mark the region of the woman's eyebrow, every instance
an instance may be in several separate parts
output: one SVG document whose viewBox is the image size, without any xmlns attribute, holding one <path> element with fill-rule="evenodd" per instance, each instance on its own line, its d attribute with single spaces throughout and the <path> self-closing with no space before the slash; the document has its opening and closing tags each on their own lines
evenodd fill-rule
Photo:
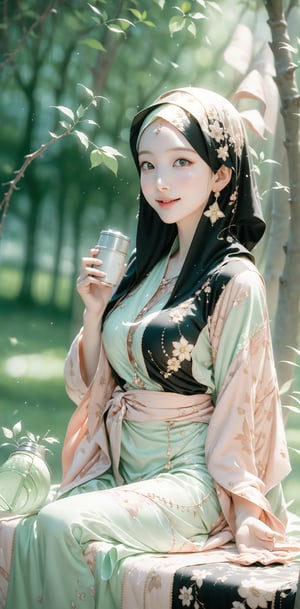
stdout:
<svg viewBox="0 0 300 609">
<path fill-rule="evenodd" d="M 173 152 L 193 152 L 196 154 L 197 154 L 195 150 L 191 147 L 192 148 L 182 147 L 176 147 L 168 149 L 168 151 Z M 139 156 L 143 154 L 152 154 L 154 153 L 150 150 L 142 150 L 138 151 L 138 153 Z"/>
</svg>

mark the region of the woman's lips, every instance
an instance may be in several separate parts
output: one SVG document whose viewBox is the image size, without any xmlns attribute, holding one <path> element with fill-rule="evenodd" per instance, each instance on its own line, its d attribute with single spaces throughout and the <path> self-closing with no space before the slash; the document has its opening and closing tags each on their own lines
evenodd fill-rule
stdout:
<svg viewBox="0 0 300 609">
<path fill-rule="evenodd" d="M 181 199 L 179 198 L 174 198 L 170 199 L 158 199 L 156 200 L 159 206 L 165 208 L 171 207 Z"/>
</svg>

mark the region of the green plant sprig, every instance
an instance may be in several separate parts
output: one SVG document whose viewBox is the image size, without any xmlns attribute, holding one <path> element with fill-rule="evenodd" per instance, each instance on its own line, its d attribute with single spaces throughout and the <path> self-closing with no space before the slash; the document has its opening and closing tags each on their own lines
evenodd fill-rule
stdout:
<svg viewBox="0 0 300 609">
<path fill-rule="evenodd" d="M 23 432 L 22 434 L 22 422 L 18 421 L 11 429 L 6 427 L 1 427 L 4 437 L 8 440 L 0 444 L 1 447 L 8 446 L 12 446 L 18 448 L 26 441 L 29 441 L 41 446 L 41 445 L 50 444 L 52 445 L 60 442 L 57 438 L 48 435 L 50 431 L 49 429 L 44 435 L 36 435 L 29 431 Z M 45 447 L 47 451 L 52 452 L 49 448 Z"/>
</svg>

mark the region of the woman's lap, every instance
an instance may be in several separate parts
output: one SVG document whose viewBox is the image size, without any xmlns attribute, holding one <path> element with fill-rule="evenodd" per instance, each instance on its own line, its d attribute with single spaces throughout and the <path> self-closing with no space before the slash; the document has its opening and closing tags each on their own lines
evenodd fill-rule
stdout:
<svg viewBox="0 0 300 609">
<path fill-rule="evenodd" d="M 115 543 L 123 543 L 138 550 L 163 552 L 180 550 L 186 539 L 200 534 L 207 535 L 219 515 L 219 506 L 213 486 L 209 479 L 202 482 L 185 472 L 178 472 L 174 474 L 164 473 L 151 480 L 141 481 L 118 487 L 75 494 L 54 502 L 44 507 L 38 516 L 38 527 L 52 528 L 71 527 L 74 535 L 81 546 L 99 539 Z"/>
<path fill-rule="evenodd" d="M 154 479 L 140 481 L 118 487 L 113 487 L 114 482 L 111 476 L 88 483 L 42 508 L 37 516 L 24 519 L 17 529 L 12 567 L 12 578 L 10 582 L 7 609 L 38 609 L 41 597 L 48 608 L 64 609 L 78 594 L 84 596 L 87 609 L 98 607 L 99 598 L 102 602 L 106 594 L 112 595 L 113 583 L 118 580 L 117 574 L 122 571 L 122 558 L 146 552 L 165 553 L 169 552 L 192 551 L 204 544 L 210 529 L 219 516 L 219 505 L 211 480 L 203 470 L 203 481 L 199 471 L 196 477 L 185 471 L 173 473 L 162 473 Z M 94 576 L 85 554 L 91 542 L 99 542 L 93 568 L 97 574 L 97 591 L 94 590 Z M 120 596 L 119 583 L 115 589 L 116 599 Z M 188 540 L 197 537 L 197 547 Z"/>
</svg>

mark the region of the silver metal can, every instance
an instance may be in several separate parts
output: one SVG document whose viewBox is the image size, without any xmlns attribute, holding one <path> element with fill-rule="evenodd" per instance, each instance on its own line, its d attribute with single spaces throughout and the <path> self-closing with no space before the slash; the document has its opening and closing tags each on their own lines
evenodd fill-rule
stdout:
<svg viewBox="0 0 300 609">
<path fill-rule="evenodd" d="M 118 282 L 122 273 L 123 266 L 130 242 L 130 238 L 117 231 L 109 229 L 101 231 L 97 244 L 100 249 L 97 257 L 102 261 L 101 270 L 107 274 L 100 280 L 105 283 L 114 287 Z"/>
</svg>

